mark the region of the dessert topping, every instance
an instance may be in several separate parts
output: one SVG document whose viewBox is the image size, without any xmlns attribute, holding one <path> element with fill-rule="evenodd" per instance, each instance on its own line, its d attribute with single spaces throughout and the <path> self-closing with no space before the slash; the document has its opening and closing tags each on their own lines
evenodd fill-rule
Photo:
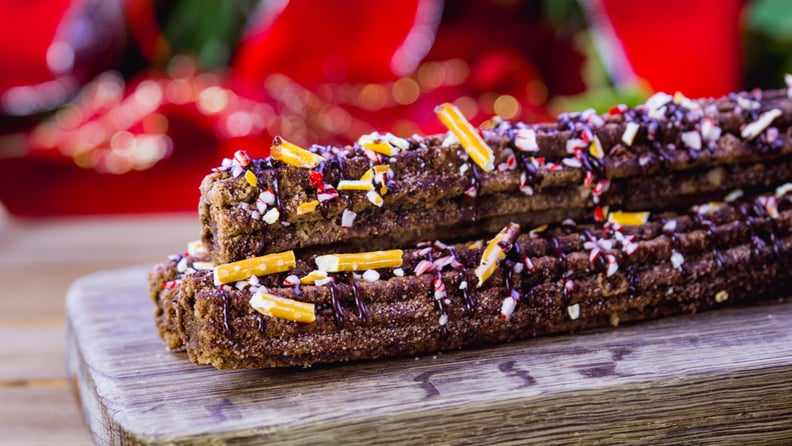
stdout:
<svg viewBox="0 0 792 446">
<path fill-rule="evenodd" d="M 477 287 L 481 287 L 484 282 L 490 277 L 509 251 L 510 251 L 520 232 L 520 226 L 515 223 L 509 223 L 489 242 L 483 253 L 479 266 L 475 269 L 475 273 L 478 279 Z"/>
<path fill-rule="evenodd" d="M 305 202 L 298 205 L 297 210 L 297 215 L 302 215 L 312 213 L 314 212 L 319 204 L 319 200 L 310 200 L 312 201 Z"/>
<path fill-rule="evenodd" d="M 444 125 L 454 134 L 471 159 L 483 170 L 487 172 L 491 171 L 495 168 L 494 163 L 495 158 L 492 149 L 487 145 L 479 134 L 461 113 L 457 107 L 449 103 L 443 103 L 435 108 L 435 112 Z"/>
<path fill-rule="evenodd" d="M 328 278 L 327 272 L 318 270 L 314 270 L 305 276 L 299 279 L 301 284 L 312 284 L 319 280 L 323 280 Z"/>
<path fill-rule="evenodd" d="M 336 190 L 346 190 L 369 191 L 373 191 L 374 187 L 371 181 L 361 180 L 340 180 Z"/>
<path fill-rule="evenodd" d="M 623 226 L 638 226 L 644 224 L 648 221 L 650 214 L 649 212 L 631 212 L 613 211 L 608 214 L 608 222 L 617 224 Z"/>
<path fill-rule="evenodd" d="M 192 256 L 199 255 L 208 253 L 201 240 L 195 240 L 187 243 L 187 253 Z"/>
<path fill-rule="evenodd" d="M 245 280 L 253 276 L 267 275 L 286 271 L 296 266 L 296 260 L 293 251 L 289 250 L 284 252 L 246 259 L 235 262 L 219 265 L 214 269 L 214 285 L 220 285 L 241 280 Z"/>
<path fill-rule="evenodd" d="M 283 139 L 277 135 L 273 141 L 271 149 L 271 156 L 275 159 L 296 167 L 307 168 L 313 168 L 326 159 L 321 156 L 311 152 Z"/>
<path fill-rule="evenodd" d="M 536 140 L 536 134 L 535 130 L 526 128 L 520 128 L 515 132 L 514 143 L 517 149 L 523 152 L 539 152 L 539 147 Z"/>
<path fill-rule="evenodd" d="M 341 219 L 341 226 L 344 228 L 351 228 L 358 214 L 346 208 L 343 212 Z"/>
<path fill-rule="evenodd" d="M 344 254 L 334 254 L 318 256 L 314 259 L 319 270 L 327 272 L 358 271 L 364 271 L 369 269 L 388 268 L 396 268 L 401 266 L 403 262 L 402 257 L 403 251 L 399 249 L 394 250 L 366 252 L 362 253 Z"/>
<path fill-rule="evenodd" d="M 580 314 L 580 305 L 576 303 L 577 304 L 567 306 L 567 313 L 571 320 L 576 320 L 579 318 Z"/>
<path fill-rule="evenodd" d="M 261 314 L 272 317 L 304 323 L 314 323 L 316 318 L 314 304 L 299 301 L 279 296 L 260 290 L 253 294 L 250 300 L 250 305 Z"/>
<path fill-rule="evenodd" d="M 775 119 L 782 115 L 781 109 L 772 109 L 761 114 L 756 121 L 750 123 L 744 126 L 741 131 L 741 137 L 748 139 L 753 139 L 763 132 Z"/>
<path fill-rule="evenodd" d="M 258 178 L 256 176 L 251 170 L 247 170 L 245 174 L 245 179 L 247 183 L 254 187 L 257 186 L 258 182 Z"/>
<path fill-rule="evenodd" d="M 633 122 L 628 122 L 626 125 L 625 130 L 622 136 L 622 141 L 628 146 L 632 145 L 639 129 L 640 129 L 640 124 Z"/>
</svg>

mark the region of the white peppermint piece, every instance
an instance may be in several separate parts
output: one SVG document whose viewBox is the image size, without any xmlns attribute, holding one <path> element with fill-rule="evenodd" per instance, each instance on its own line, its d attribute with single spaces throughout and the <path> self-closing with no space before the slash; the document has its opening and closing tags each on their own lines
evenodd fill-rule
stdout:
<svg viewBox="0 0 792 446">
<path fill-rule="evenodd" d="M 379 133 L 375 131 L 371 133 L 362 135 L 359 137 L 358 142 L 361 146 L 365 144 L 370 144 L 375 143 L 380 140 L 381 140 L 381 137 Z"/>
<path fill-rule="evenodd" d="M 409 149 L 410 145 L 409 141 L 403 138 L 398 137 L 390 133 L 386 133 L 382 138 L 384 140 L 394 147 L 400 150 L 405 150 Z"/>
<path fill-rule="evenodd" d="M 346 208 L 343 212 L 341 220 L 341 226 L 344 228 L 351 228 L 358 214 Z"/>
<path fill-rule="evenodd" d="M 405 276 L 403 275 L 405 274 L 403 269 L 401 268 L 397 268 L 393 270 L 393 272 L 394 276 L 401 277 Z"/>
<path fill-rule="evenodd" d="M 562 160 L 562 163 L 568 167 L 573 168 L 580 168 L 583 166 L 582 165 L 581 161 L 574 157 L 567 157 Z"/>
<path fill-rule="evenodd" d="M 681 267 L 684 263 L 685 261 L 684 256 L 680 253 L 676 251 L 673 251 L 671 257 L 670 256 L 670 261 L 674 269 L 681 271 Z"/>
<path fill-rule="evenodd" d="M 259 194 L 259 200 L 261 200 L 264 204 L 269 205 L 273 205 L 275 202 L 275 196 L 274 192 L 269 189 L 267 189 Z"/>
<path fill-rule="evenodd" d="M 438 324 L 441 326 L 443 326 L 447 324 L 448 320 L 448 315 L 445 313 L 444 313 L 439 317 Z"/>
<path fill-rule="evenodd" d="M 445 137 L 441 144 L 442 147 L 449 147 L 453 145 L 457 145 L 459 144 L 459 140 L 458 139 L 452 132 L 448 132 Z"/>
<path fill-rule="evenodd" d="M 380 274 L 375 270 L 371 270 L 371 269 L 365 271 L 362 276 L 362 279 L 368 282 L 374 282 L 380 279 Z"/>
<path fill-rule="evenodd" d="M 622 140 L 627 146 L 631 146 L 640 127 L 639 123 L 632 122 L 628 122 L 626 125 L 625 130 L 622 136 Z"/>
<path fill-rule="evenodd" d="M 776 197 L 781 197 L 787 194 L 791 191 L 792 191 L 792 183 L 787 183 L 785 184 L 780 186 L 776 188 L 775 193 Z"/>
<path fill-rule="evenodd" d="M 514 142 L 516 147 L 521 151 L 526 152 L 539 152 L 539 147 L 536 140 L 536 133 L 534 129 L 520 128 L 515 133 L 515 138 Z"/>
<path fill-rule="evenodd" d="M 566 153 L 573 154 L 579 151 L 584 149 L 589 145 L 581 139 L 573 138 L 566 141 Z"/>
<path fill-rule="evenodd" d="M 773 109 L 761 114 L 756 121 L 746 125 L 741 132 L 741 137 L 748 139 L 752 139 L 756 137 L 760 134 L 777 118 L 782 115 L 781 109 Z"/>
<path fill-rule="evenodd" d="M 184 257 L 177 263 L 177 271 L 181 273 L 185 272 L 187 268 L 187 259 L 188 258 Z"/>
<path fill-rule="evenodd" d="M 722 129 L 714 124 L 714 120 L 708 118 L 701 121 L 701 133 L 702 137 L 705 141 L 710 142 L 717 141 L 720 137 L 722 133 Z"/>
<path fill-rule="evenodd" d="M 567 312 L 571 320 L 576 320 L 579 318 L 580 314 L 580 308 L 579 304 L 575 304 L 573 305 L 567 306 Z"/>
<path fill-rule="evenodd" d="M 646 101 L 645 106 L 649 111 L 656 110 L 663 108 L 670 102 L 674 99 L 672 96 L 666 93 L 662 92 L 657 92 Z"/>
<path fill-rule="evenodd" d="M 501 318 L 508 320 L 513 313 L 516 307 L 517 301 L 511 297 L 508 297 L 503 300 L 501 311 Z"/>
<path fill-rule="evenodd" d="M 740 107 L 746 110 L 758 110 L 761 106 L 759 102 L 752 99 L 747 98 L 740 96 L 737 97 L 737 102 Z"/>
<path fill-rule="evenodd" d="M 728 203 L 732 203 L 740 198 L 744 195 L 744 191 L 741 189 L 735 189 L 728 194 L 724 197 L 724 201 Z"/>
<path fill-rule="evenodd" d="M 663 231 L 668 232 L 675 232 L 677 228 L 677 221 L 675 220 L 668 220 L 663 226 Z"/>
<path fill-rule="evenodd" d="M 695 150 L 701 150 L 702 146 L 702 141 L 701 136 L 695 129 L 690 131 L 684 132 L 681 135 L 681 139 L 684 144 L 688 147 Z"/>
<path fill-rule="evenodd" d="M 277 208 L 272 208 L 266 212 L 262 217 L 263 221 L 268 224 L 272 224 L 278 221 L 280 217 L 280 213 Z"/>
</svg>

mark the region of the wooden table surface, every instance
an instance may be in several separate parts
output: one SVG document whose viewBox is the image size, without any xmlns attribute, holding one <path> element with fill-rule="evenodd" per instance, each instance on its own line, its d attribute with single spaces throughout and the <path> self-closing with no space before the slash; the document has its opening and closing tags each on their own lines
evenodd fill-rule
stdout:
<svg viewBox="0 0 792 446">
<path fill-rule="evenodd" d="M 198 236 L 199 230 L 196 213 L 188 214 L 66 218 L 25 220 L 0 215 L 0 280 L 4 285 L 0 294 L 0 426 L 0 444 L 19 445 L 82 445 L 93 444 L 90 435 L 83 422 L 78 403 L 72 390 L 64 361 L 65 343 L 65 294 L 71 283 L 79 277 L 100 270 L 158 262 L 171 253 L 183 251 L 186 242 Z"/>
</svg>

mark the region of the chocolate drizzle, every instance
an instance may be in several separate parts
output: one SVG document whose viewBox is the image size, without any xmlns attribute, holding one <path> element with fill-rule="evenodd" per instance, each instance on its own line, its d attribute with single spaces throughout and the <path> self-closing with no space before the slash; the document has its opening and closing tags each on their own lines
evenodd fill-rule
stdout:
<svg viewBox="0 0 792 446">
<path fill-rule="evenodd" d="M 481 176 L 479 169 L 474 163 L 470 163 L 468 178 L 468 183 L 460 200 L 460 209 L 462 216 L 462 220 L 467 223 L 472 223 L 476 222 L 478 218 L 477 213 L 477 199 L 481 184 Z"/>
<path fill-rule="evenodd" d="M 335 325 L 339 328 L 343 327 L 346 319 L 346 314 L 340 302 L 339 295 L 339 289 L 335 282 L 331 281 L 328 288 L 329 290 L 331 301 L 331 306 L 333 314 L 333 318 Z"/>
</svg>

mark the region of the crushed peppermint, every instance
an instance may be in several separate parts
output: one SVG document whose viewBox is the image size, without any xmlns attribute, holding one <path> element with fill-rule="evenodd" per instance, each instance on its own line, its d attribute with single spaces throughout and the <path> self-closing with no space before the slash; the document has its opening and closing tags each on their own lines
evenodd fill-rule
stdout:
<svg viewBox="0 0 792 446">
<path fill-rule="evenodd" d="M 573 168 L 578 168 L 578 169 L 582 167 L 582 164 L 580 160 L 575 157 L 567 157 L 562 159 L 562 163 L 568 167 Z"/>
<path fill-rule="evenodd" d="M 640 127 L 639 123 L 632 122 L 628 122 L 625 127 L 625 130 L 623 134 L 621 139 L 627 146 L 631 146 L 633 143 L 638 131 Z"/>
<path fill-rule="evenodd" d="M 792 183 L 786 183 L 776 188 L 775 192 L 775 196 L 780 198 L 781 197 L 787 194 L 791 191 L 792 191 Z"/>
<path fill-rule="evenodd" d="M 727 194 L 724 198 L 724 202 L 730 203 L 734 202 L 740 198 L 744 195 L 744 191 L 741 189 L 736 189 Z"/>
<path fill-rule="evenodd" d="M 414 272 L 415 276 L 419 276 L 422 274 L 433 270 L 434 266 L 433 263 L 427 260 L 421 260 L 416 266 Z"/>
<path fill-rule="evenodd" d="M 375 270 L 371 269 L 365 271 L 362 275 L 362 279 L 368 282 L 374 282 L 380 279 L 380 273 Z"/>
<path fill-rule="evenodd" d="M 668 220 L 663 226 L 663 231 L 666 232 L 675 232 L 677 228 L 677 221 L 675 220 Z"/>
<path fill-rule="evenodd" d="M 341 226 L 344 228 L 350 228 L 352 227 L 357 215 L 358 214 L 348 209 L 344 209 L 341 219 Z"/>
<path fill-rule="evenodd" d="M 504 299 L 502 304 L 500 317 L 504 320 L 508 320 L 513 313 L 515 309 L 517 304 L 517 300 L 510 296 Z"/>
<path fill-rule="evenodd" d="M 722 133 L 722 129 L 715 124 L 713 119 L 709 118 L 706 118 L 701 121 L 700 129 L 702 138 L 708 142 L 712 142 L 717 141 L 720 137 Z"/>
<path fill-rule="evenodd" d="M 580 314 L 580 305 L 576 303 L 577 304 L 567 306 L 567 313 L 571 320 L 576 320 L 579 318 Z"/>
<path fill-rule="evenodd" d="M 748 139 L 754 139 L 766 129 L 774 120 L 782 115 L 782 111 L 779 109 L 773 109 L 763 113 L 753 122 L 744 126 L 741 131 L 741 137 Z"/>
<path fill-rule="evenodd" d="M 262 216 L 262 220 L 266 223 L 269 224 L 273 224 L 278 221 L 280 217 L 280 213 L 278 209 L 276 208 L 271 208 Z"/>
<path fill-rule="evenodd" d="M 680 253 L 677 251 L 675 249 L 670 257 L 670 261 L 674 269 L 681 271 L 681 267 L 684 263 L 685 261 L 684 256 Z"/>
<path fill-rule="evenodd" d="M 403 277 L 405 274 L 403 269 L 401 268 L 395 268 L 393 271 L 393 275 L 399 277 Z"/>
<path fill-rule="evenodd" d="M 276 197 L 272 189 L 266 189 L 266 190 L 260 193 L 258 199 L 259 200 L 264 204 L 268 206 L 273 205 L 275 202 Z"/>
<path fill-rule="evenodd" d="M 619 267 L 619 266 L 616 259 L 614 255 L 610 254 L 608 254 L 607 256 L 606 254 L 607 272 L 606 274 L 608 278 L 612 276 L 618 271 Z"/>
<path fill-rule="evenodd" d="M 684 144 L 688 147 L 694 150 L 701 150 L 702 146 L 702 141 L 701 136 L 695 129 L 690 131 L 684 132 L 681 135 L 681 139 Z"/>
<path fill-rule="evenodd" d="M 539 147 L 536 140 L 536 132 L 532 129 L 522 128 L 515 131 L 514 143 L 518 150 L 525 152 L 539 152 Z"/>
</svg>

